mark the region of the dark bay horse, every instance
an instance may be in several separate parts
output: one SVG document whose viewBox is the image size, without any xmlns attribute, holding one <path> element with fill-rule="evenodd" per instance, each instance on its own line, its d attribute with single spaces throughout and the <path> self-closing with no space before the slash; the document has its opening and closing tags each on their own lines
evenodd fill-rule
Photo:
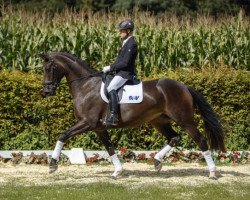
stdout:
<svg viewBox="0 0 250 200">
<path fill-rule="evenodd" d="M 185 85 L 172 79 L 162 78 L 143 82 L 143 102 L 138 104 L 121 104 L 120 108 L 119 125 L 114 128 L 133 127 L 146 123 L 150 124 L 166 137 L 169 143 L 159 153 L 158 157 L 155 157 L 155 167 L 158 172 L 162 167 L 161 160 L 166 153 L 179 142 L 179 135 L 172 129 L 171 124 L 173 121 L 184 129 L 196 143 L 204 154 L 210 173 L 210 177 L 215 177 L 215 166 L 210 153 L 207 142 L 209 143 L 210 149 L 215 150 L 225 151 L 224 140 L 224 134 L 218 118 L 210 106 L 201 94 L 191 87 Z M 40 55 L 43 59 L 44 80 L 43 95 L 48 96 L 55 95 L 55 91 L 61 80 L 65 76 L 73 97 L 74 113 L 78 123 L 61 134 L 54 150 L 50 164 L 50 173 L 56 171 L 57 167 L 57 161 L 64 143 L 71 137 L 89 131 L 94 131 L 103 143 L 106 149 L 113 160 L 111 159 L 115 167 L 114 177 L 120 175 L 122 171 L 121 165 L 115 154 L 115 150 L 110 140 L 107 129 L 102 123 L 106 115 L 108 104 L 103 101 L 100 96 L 100 89 L 102 80 L 101 75 L 86 62 L 69 53 L 61 52 L 53 52 L 53 53 Z M 197 108 L 203 118 L 205 127 L 206 137 L 201 134 L 198 129 L 194 117 L 195 108 Z"/>
</svg>

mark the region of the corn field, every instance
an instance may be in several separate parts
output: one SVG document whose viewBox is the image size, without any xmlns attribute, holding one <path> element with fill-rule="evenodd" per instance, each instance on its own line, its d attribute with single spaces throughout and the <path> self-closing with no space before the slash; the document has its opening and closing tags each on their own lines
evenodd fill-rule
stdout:
<svg viewBox="0 0 250 200">
<path fill-rule="evenodd" d="M 172 68 L 181 68 L 196 67 L 196 68 L 224 66 L 250 70 L 250 25 L 249 20 L 241 13 L 236 17 L 228 17 L 215 21 L 208 17 L 201 17 L 195 20 L 185 19 L 181 19 L 166 16 L 158 17 L 152 16 L 148 13 L 133 12 L 133 14 L 129 14 L 125 12 L 121 15 L 116 13 L 96 14 L 83 10 L 77 13 L 67 10 L 61 14 L 57 14 L 52 17 L 45 14 L 27 13 L 22 10 L 14 10 L 6 8 L 2 10 L 3 15 L 0 19 L 0 68 L 5 69 L 16 69 L 24 71 L 36 71 L 42 65 L 38 55 L 40 53 L 48 53 L 54 51 L 66 51 L 72 53 L 81 58 L 86 60 L 97 69 L 101 69 L 104 66 L 112 63 L 116 57 L 121 43 L 116 26 L 123 18 L 132 18 L 135 22 L 136 28 L 134 33 L 138 43 L 139 51 L 137 62 L 137 68 L 139 76 L 147 76 L 152 73 L 156 73 L 159 69 Z"/>
</svg>

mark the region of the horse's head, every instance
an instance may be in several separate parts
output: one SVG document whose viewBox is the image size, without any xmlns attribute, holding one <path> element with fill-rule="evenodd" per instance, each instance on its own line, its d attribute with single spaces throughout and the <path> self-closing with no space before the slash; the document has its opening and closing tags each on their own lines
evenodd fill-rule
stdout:
<svg viewBox="0 0 250 200">
<path fill-rule="evenodd" d="M 64 74 L 63 75 L 63 70 L 61 66 L 56 62 L 56 60 L 48 55 L 44 54 L 40 54 L 39 56 L 44 60 L 43 67 L 44 78 L 43 81 L 43 89 L 42 96 L 45 97 L 50 96 L 54 96 L 56 93 L 56 89 L 60 82 Z"/>
</svg>

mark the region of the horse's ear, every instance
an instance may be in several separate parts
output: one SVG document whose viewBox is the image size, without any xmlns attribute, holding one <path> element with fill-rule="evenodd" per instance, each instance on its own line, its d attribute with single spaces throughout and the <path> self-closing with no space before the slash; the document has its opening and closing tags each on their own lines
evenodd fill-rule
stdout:
<svg viewBox="0 0 250 200">
<path fill-rule="evenodd" d="M 48 62 L 50 59 L 49 55 L 41 53 L 37 55 L 41 58 L 46 62 Z"/>
</svg>

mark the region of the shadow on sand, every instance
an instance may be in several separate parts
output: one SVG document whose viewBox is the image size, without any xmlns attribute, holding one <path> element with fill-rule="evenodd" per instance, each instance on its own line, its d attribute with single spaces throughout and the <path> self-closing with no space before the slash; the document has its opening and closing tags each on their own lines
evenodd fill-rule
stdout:
<svg viewBox="0 0 250 200">
<path fill-rule="evenodd" d="M 165 179 L 165 178 L 178 177 L 184 177 L 195 176 L 193 175 L 204 177 L 208 177 L 209 172 L 205 169 L 190 168 L 188 169 L 173 169 L 163 170 L 160 172 L 159 173 L 155 171 L 147 170 L 128 170 L 124 169 L 124 171 L 122 175 L 122 178 L 125 178 L 130 176 L 141 177 L 150 177 L 154 178 L 155 177 Z M 234 171 L 227 171 L 218 169 L 218 170 L 216 173 L 217 178 L 220 178 L 228 175 L 236 177 L 249 177 L 250 175 L 245 173 L 242 173 Z M 108 171 L 103 171 L 97 173 L 101 175 L 103 175 L 109 177 L 112 172 L 107 170 Z"/>
</svg>

